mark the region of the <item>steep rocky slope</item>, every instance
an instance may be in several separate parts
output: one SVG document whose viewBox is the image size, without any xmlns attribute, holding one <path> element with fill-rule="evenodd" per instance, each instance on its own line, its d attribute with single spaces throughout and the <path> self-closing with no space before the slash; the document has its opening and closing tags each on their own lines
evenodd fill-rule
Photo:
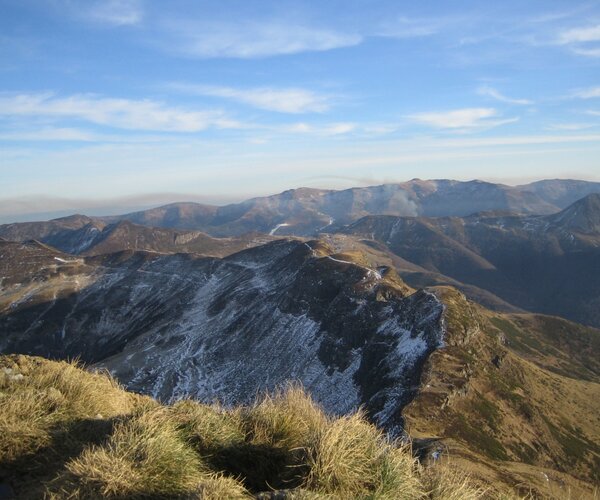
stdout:
<svg viewBox="0 0 600 500">
<path fill-rule="evenodd" d="M 109 368 L 129 388 L 167 400 L 190 396 L 210 401 L 216 398 L 228 404 L 249 401 L 259 391 L 272 389 L 285 380 L 299 380 L 329 412 L 345 413 L 363 404 L 375 421 L 393 431 L 400 423 L 400 409 L 409 399 L 423 360 L 443 342 L 442 303 L 430 293 L 408 289 L 391 269 L 371 269 L 339 255 L 323 243 L 281 240 L 221 259 L 134 252 L 75 259 L 38 244 L 1 243 L 0 275 L 4 277 L 0 294 L 0 350 L 60 358 L 77 356 L 86 362 Z"/>
</svg>

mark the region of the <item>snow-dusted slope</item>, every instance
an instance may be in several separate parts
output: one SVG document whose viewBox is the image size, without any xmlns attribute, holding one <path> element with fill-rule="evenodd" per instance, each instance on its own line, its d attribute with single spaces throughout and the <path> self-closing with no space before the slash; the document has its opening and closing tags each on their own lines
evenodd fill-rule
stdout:
<svg viewBox="0 0 600 500">
<path fill-rule="evenodd" d="M 251 401 L 259 391 L 270 390 L 286 381 L 299 380 L 329 412 L 345 413 L 363 404 L 377 422 L 394 431 L 400 423 L 400 411 L 417 383 L 423 361 L 443 340 L 443 306 L 435 296 L 422 291 L 411 293 L 389 269 L 376 271 L 330 256 L 332 250 L 320 243 L 281 240 L 221 259 L 128 252 L 80 260 L 79 268 L 50 256 L 46 260 L 36 257 L 37 267 L 52 266 L 52 276 L 40 280 L 34 266 L 24 267 L 30 274 L 2 286 L 0 297 L 13 297 L 17 306 L 8 305 L 0 319 L 0 351 L 21 352 L 54 357 L 81 356 L 84 360 L 109 369 L 126 387 L 167 401 L 186 396 L 229 404 Z M 19 255 L 18 244 L 0 243 L 13 251 L 15 259 Z M 26 299 L 16 302 L 20 289 L 27 290 Z M 35 295 L 44 290 L 43 300 Z"/>
</svg>

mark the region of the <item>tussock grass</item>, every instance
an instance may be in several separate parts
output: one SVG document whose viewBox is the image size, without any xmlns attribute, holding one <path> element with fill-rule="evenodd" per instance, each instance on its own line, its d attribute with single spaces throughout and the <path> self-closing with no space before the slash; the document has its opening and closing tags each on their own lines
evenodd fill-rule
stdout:
<svg viewBox="0 0 600 500">
<path fill-rule="evenodd" d="M 240 419 L 235 413 L 229 412 L 217 405 L 206 405 L 190 400 L 184 400 L 174 404 L 171 410 L 171 418 L 176 424 L 190 445 L 198 451 L 202 456 L 209 456 L 221 449 L 238 445 L 245 440 L 245 435 L 241 427 Z"/>
<path fill-rule="evenodd" d="M 291 384 L 270 395 L 266 395 L 252 406 L 241 410 L 243 424 L 252 443 L 291 449 L 306 447 L 311 444 L 319 433 L 329 424 L 329 420 L 320 408 L 302 388 L 295 384 Z"/>
<path fill-rule="evenodd" d="M 443 500 L 477 500 L 483 498 L 496 498 L 501 499 L 500 494 L 497 495 L 487 489 L 472 483 L 472 482 L 467 474 L 449 465 L 442 466 L 437 465 L 423 470 L 422 476 L 424 485 L 430 498 Z M 516 496 L 510 500 L 518 500 Z M 510 498 L 501 496 L 507 500 Z"/>
<path fill-rule="evenodd" d="M 309 458 L 310 472 L 306 483 L 311 489 L 324 493 L 348 498 L 360 491 L 368 491 L 373 498 L 383 499 L 392 498 L 398 499 L 421 498 L 423 493 L 417 473 L 417 463 L 407 447 L 399 447 L 390 442 L 382 433 L 364 419 L 362 414 L 358 413 L 353 415 L 337 419 L 322 428 Z"/>
<path fill-rule="evenodd" d="M 234 491 L 237 483 L 209 473 L 198 454 L 184 442 L 171 419 L 168 410 L 160 407 L 118 424 L 105 445 L 89 447 L 80 456 L 66 464 L 66 470 L 50 485 L 56 498 L 114 498 L 183 497 L 198 496 L 202 490 L 209 491 L 213 494 L 228 487 Z"/>
<path fill-rule="evenodd" d="M 0 448 L 0 461 L 4 462 L 17 459 L 51 443 L 52 437 L 68 426 L 72 427 L 74 422 L 86 420 L 100 420 L 130 413 L 138 403 L 155 404 L 148 398 L 143 398 L 126 392 L 110 377 L 105 374 L 88 373 L 84 377 L 77 362 L 47 362 L 38 358 L 32 358 L 24 356 L 1 357 L 0 368 Z"/>
<path fill-rule="evenodd" d="M 103 498 L 166 498 L 241 499 L 276 490 L 285 492 L 277 498 L 302 499 L 464 499 L 481 498 L 484 492 L 473 486 L 466 477 L 436 466 L 435 471 L 424 468 L 415 461 L 409 448 L 390 441 L 383 433 L 367 422 L 361 413 L 339 418 L 328 417 L 300 387 L 292 385 L 261 398 L 253 405 L 231 409 L 184 400 L 171 406 L 162 406 L 152 400 L 125 392 L 107 375 L 86 372 L 74 363 L 55 362 L 21 356 L 0 356 L 0 468 L 8 471 L 10 481 L 20 497 L 63 499 Z"/>
</svg>

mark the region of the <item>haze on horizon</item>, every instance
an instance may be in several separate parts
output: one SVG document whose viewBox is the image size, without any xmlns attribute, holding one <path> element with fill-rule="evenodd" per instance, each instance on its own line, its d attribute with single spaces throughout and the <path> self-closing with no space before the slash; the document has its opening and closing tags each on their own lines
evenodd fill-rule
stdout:
<svg viewBox="0 0 600 500">
<path fill-rule="evenodd" d="M 24 220 L 33 214 L 142 207 L 183 200 L 222 204 L 302 186 L 337 188 L 423 178 L 479 179 L 516 184 L 544 178 L 600 179 L 600 5 L 596 2 L 552 1 L 504 2 L 500 5 L 464 0 L 449 4 L 382 0 L 353 2 L 261 1 L 210 2 L 139 0 L 4 0 L 0 2 L 0 220 Z"/>
</svg>

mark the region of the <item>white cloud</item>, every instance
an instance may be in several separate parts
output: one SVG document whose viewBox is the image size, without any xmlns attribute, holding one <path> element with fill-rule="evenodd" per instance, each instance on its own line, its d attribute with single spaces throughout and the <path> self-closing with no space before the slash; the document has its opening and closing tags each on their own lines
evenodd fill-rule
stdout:
<svg viewBox="0 0 600 500">
<path fill-rule="evenodd" d="M 312 134 L 322 136 L 331 136 L 347 134 L 357 130 L 359 126 L 355 123 L 347 122 L 339 122 L 337 123 L 332 123 L 324 125 L 312 125 L 304 123 L 297 123 L 282 128 L 282 130 L 289 133 Z"/>
<path fill-rule="evenodd" d="M 504 102 L 511 104 L 522 105 L 528 105 L 533 104 L 533 101 L 526 99 L 521 99 L 511 98 L 502 94 L 497 90 L 491 87 L 487 86 L 482 86 L 477 90 L 478 94 L 490 97 L 499 101 Z"/>
<path fill-rule="evenodd" d="M 600 116 L 600 111 L 594 110 L 587 110 L 586 113 L 587 114 L 591 116 Z"/>
<path fill-rule="evenodd" d="M 93 3 L 91 8 L 85 12 L 86 17 L 96 22 L 117 26 L 132 25 L 138 24 L 142 21 L 143 15 L 141 0 L 101 0 Z"/>
<path fill-rule="evenodd" d="M 0 133 L 0 140 L 9 141 L 67 141 L 86 142 L 97 141 L 99 136 L 90 132 L 73 128 L 43 128 L 37 130 L 5 132 Z"/>
<path fill-rule="evenodd" d="M 266 87 L 242 89 L 218 86 L 209 86 L 174 83 L 169 85 L 169 88 L 192 94 L 225 98 L 234 100 L 257 108 L 285 113 L 294 113 L 325 112 L 331 107 L 331 97 L 301 88 L 274 88 Z"/>
<path fill-rule="evenodd" d="M 342 123 L 335 123 L 328 126 L 323 129 L 324 133 L 328 135 L 337 135 L 349 133 L 353 131 L 357 128 L 357 124 L 346 122 Z"/>
<path fill-rule="evenodd" d="M 172 51 L 178 52 L 190 57 L 207 58 L 257 58 L 298 53 L 310 51 L 323 51 L 356 45 L 362 43 L 362 36 L 315 28 L 278 22 L 222 24 L 186 24 L 183 20 L 165 25 L 172 39 L 167 48 Z"/>
<path fill-rule="evenodd" d="M 595 127 L 597 125 L 590 123 L 564 123 L 560 124 L 552 124 L 545 128 L 548 130 L 555 130 L 574 131 L 583 130 Z"/>
<path fill-rule="evenodd" d="M 598 48 L 593 48 L 589 49 L 583 48 L 574 48 L 573 51 L 575 54 L 591 57 L 600 57 L 600 47 Z"/>
<path fill-rule="evenodd" d="M 555 43 L 567 46 L 576 54 L 591 57 L 600 57 L 600 46 L 596 43 L 600 41 L 600 24 L 597 25 L 570 29 L 560 33 Z"/>
<path fill-rule="evenodd" d="M 597 98 L 600 97 L 600 86 L 595 86 L 597 87 L 592 87 L 584 89 L 580 89 L 573 92 L 570 96 L 583 99 Z"/>
<path fill-rule="evenodd" d="M 0 115 L 9 116 L 23 116 L 46 117 L 58 119 L 77 119 L 100 125 L 132 130 L 149 130 L 173 132 L 197 132 L 211 127 L 224 128 L 240 128 L 241 124 L 229 119 L 220 112 L 214 111 L 193 111 L 168 106 L 160 102 L 149 100 L 133 100 L 101 97 L 93 95 L 79 94 L 66 97 L 57 97 L 48 93 L 34 94 L 0 95 Z"/>
<path fill-rule="evenodd" d="M 583 28 L 577 28 L 564 31 L 559 34 L 558 41 L 562 44 L 566 44 L 588 42 L 600 41 L 600 23 L 599 25 Z"/>
<path fill-rule="evenodd" d="M 432 141 L 435 147 L 444 148 L 459 148 L 464 147 L 468 148 L 475 147 L 509 146 L 552 144 L 575 143 L 586 142 L 595 143 L 600 141 L 600 134 L 589 134 L 587 135 L 537 135 L 527 136 L 505 137 L 478 138 L 472 139 L 449 139 Z"/>
<path fill-rule="evenodd" d="M 397 123 L 375 123 L 373 124 L 368 124 L 363 127 L 364 132 L 368 135 L 374 136 L 385 135 L 390 134 L 397 131 L 399 127 Z"/>
<path fill-rule="evenodd" d="M 380 36 L 394 38 L 410 38 L 428 36 L 435 34 L 439 31 L 439 27 L 438 22 L 431 20 L 414 19 L 403 17 L 401 17 L 389 22 L 385 23 L 384 28 L 377 34 Z"/>
<path fill-rule="evenodd" d="M 496 120 L 490 119 L 497 116 L 497 111 L 493 108 L 464 108 L 455 110 L 439 112 L 427 112 L 410 115 L 406 117 L 415 122 L 435 128 L 448 129 L 467 129 L 488 128 L 516 121 L 518 118 Z"/>
</svg>

